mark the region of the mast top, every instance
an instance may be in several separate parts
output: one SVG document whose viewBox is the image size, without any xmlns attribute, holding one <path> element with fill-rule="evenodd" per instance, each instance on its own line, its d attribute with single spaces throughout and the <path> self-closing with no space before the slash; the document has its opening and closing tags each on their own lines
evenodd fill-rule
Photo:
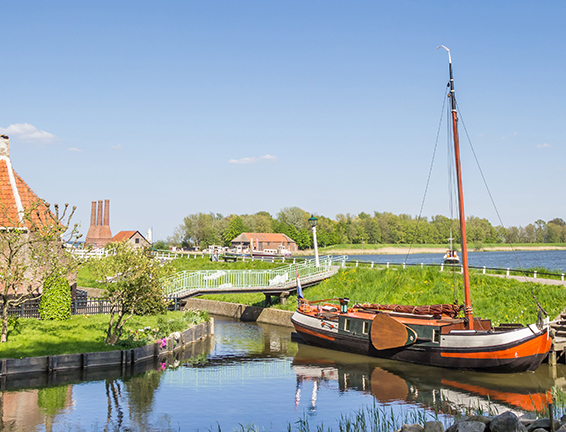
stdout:
<svg viewBox="0 0 566 432">
<path fill-rule="evenodd" d="M 441 45 L 437 47 L 436 50 L 441 49 L 439 48 L 444 48 L 448 53 L 449 58 L 449 62 L 451 65 L 451 60 L 450 49 L 443 45 Z"/>
</svg>

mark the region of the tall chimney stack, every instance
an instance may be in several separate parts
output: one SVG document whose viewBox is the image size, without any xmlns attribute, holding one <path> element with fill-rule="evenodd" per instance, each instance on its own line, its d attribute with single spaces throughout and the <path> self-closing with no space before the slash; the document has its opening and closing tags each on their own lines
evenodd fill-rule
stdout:
<svg viewBox="0 0 566 432">
<path fill-rule="evenodd" d="M 103 200 L 92 201 L 91 220 L 91 224 L 85 242 L 86 244 L 91 245 L 97 248 L 102 248 L 112 241 L 112 236 L 109 224 L 109 200 L 105 199 L 103 208 Z"/>
<path fill-rule="evenodd" d="M 97 217 L 97 221 L 96 225 L 98 226 L 102 226 L 103 210 L 103 201 L 99 199 L 98 204 Z"/>
<path fill-rule="evenodd" d="M 104 205 L 104 226 L 109 226 L 109 199 L 106 199 Z"/>
<path fill-rule="evenodd" d="M 91 217 L 90 224 L 91 226 L 95 226 L 96 224 L 96 201 L 92 201 L 91 212 Z"/>
</svg>

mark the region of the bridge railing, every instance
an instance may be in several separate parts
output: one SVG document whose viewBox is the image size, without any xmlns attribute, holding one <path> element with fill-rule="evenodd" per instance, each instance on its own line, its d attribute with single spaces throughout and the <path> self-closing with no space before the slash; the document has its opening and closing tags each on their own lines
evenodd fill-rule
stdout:
<svg viewBox="0 0 566 432">
<path fill-rule="evenodd" d="M 213 289 L 217 290 L 233 288 L 246 288 L 255 287 L 276 288 L 290 286 L 294 286 L 297 274 L 301 280 L 310 278 L 325 273 L 330 272 L 333 266 L 342 265 L 347 261 L 347 256 L 319 257 L 320 266 L 316 266 L 314 259 L 308 259 L 301 263 L 285 265 L 273 269 L 263 270 L 206 270 L 194 271 L 186 270 L 164 279 L 163 290 L 165 296 L 172 298 L 194 290 L 202 290 Z"/>
</svg>

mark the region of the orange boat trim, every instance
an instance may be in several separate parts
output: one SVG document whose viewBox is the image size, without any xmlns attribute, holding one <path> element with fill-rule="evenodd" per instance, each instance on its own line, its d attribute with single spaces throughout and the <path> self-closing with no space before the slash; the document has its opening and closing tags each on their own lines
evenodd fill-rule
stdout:
<svg viewBox="0 0 566 432">
<path fill-rule="evenodd" d="M 525 410 L 542 412 L 548 405 L 549 399 L 546 393 L 522 394 L 491 390 L 481 387 L 444 379 L 440 380 L 442 384 L 484 396 L 488 396 L 492 399 L 507 403 Z"/>
<path fill-rule="evenodd" d="M 334 337 L 325 335 L 322 334 L 311 330 L 301 326 L 297 324 L 295 324 L 296 330 L 299 331 L 299 327 L 301 332 L 325 339 L 332 341 L 335 341 Z"/>
<path fill-rule="evenodd" d="M 536 355 L 540 353 L 547 353 L 550 349 L 551 341 L 546 333 L 519 345 L 503 350 L 485 352 L 459 353 L 451 353 L 441 352 L 442 357 L 475 359 L 491 359 L 489 358 L 506 359 L 521 358 Z"/>
</svg>

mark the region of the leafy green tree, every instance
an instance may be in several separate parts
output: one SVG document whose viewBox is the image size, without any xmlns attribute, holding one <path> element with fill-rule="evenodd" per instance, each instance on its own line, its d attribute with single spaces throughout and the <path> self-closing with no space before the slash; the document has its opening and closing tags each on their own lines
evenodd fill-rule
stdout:
<svg viewBox="0 0 566 432">
<path fill-rule="evenodd" d="M 298 207 L 285 207 L 279 211 L 277 217 L 278 221 L 285 224 L 294 226 L 297 231 L 299 231 L 304 228 L 309 228 L 308 218 L 311 216 L 309 214 Z"/>
<path fill-rule="evenodd" d="M 222 236 L 225 246 L 230 246 L 232 240 L 244 232 L 245 232 L 245 228 L 244 224 L 242 220 L 239 216 L 231 215 L 229 223 L 227 229 L 223 232 Z"/>
<path fill-rule="evenodd" d="M 158 241 L 156 241 L 152 246 L 153 249 L 156 250 L 165 250 L 169 249 L 169 247 L 166 241 L 160 240 Z"/>
<path fill-rule="evenodd" d="M 547 241 L 550 243 L 563 243 L 565 239 L 566 226 L 555 223 L 551 220 L 547 225 L 548 230 L 548 234 Z"/>
<path fill-rule="evenodd" d="M 128 242 L 117 242 L 106 245 L 107 256 L 99 259 L 90 260 L 88 264 L 91 270 L 98 280 L 101 280 L 105 288 L 104 297 L 111 302 L 110 319 L 107 330 L 106 343 L 113 346 L 117 343 L 122 334 L 124 324 L 138 311 L 142 310 L 146 313 L 163 311 L 166 306 L 162 293 L 161 279 L 170 273 L 170 265 L 162 266 L 160 262 L 153 258 L 144 248 L 133 248 Z"/>
<path fill-rule="evenodd" d="M 38 201 L 14 216 L 0 202 L 0 215 L 4 223 L 0 235 L 0 299 L 2 303 L 2 329 L 0 342 L 7 342 L 8 328 L 9 308 L 19 306 L 33 297 L 41 296 L 44 282 L 51 277 L 71 277 L 80 263 L 64 245 L 68 243 L 74 243 L 80 237 L 77 225 L 70 227 L 70 222 L 75 210 L 75 206 L 68 214 L 68 204 L 60 214 L 58 205 L 54 206 L 55 214 L 50 210 L 50 206 L 42 201 Z"/>
<path fill-rule="evenodd" d="M 548 232 L 548 228 L 546 222 L 541 219 L 535 221 L 535 241 L 538 243 L 545 243 L 547 240 Z"/>
</svg>

